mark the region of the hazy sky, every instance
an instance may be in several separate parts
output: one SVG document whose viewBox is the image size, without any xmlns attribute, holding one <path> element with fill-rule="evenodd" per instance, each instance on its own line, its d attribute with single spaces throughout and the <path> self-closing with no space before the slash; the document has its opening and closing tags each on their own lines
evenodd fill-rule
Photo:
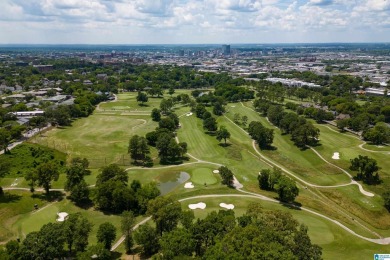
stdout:
<svg viewBox="0 0 390 260">
<path fill-rule="evenodd" d="M 390 0 L 299 0 L 295 1 L 275 0 L 0 0 L 0 43 L 58 43 L 115 44 L 194 43 L 274 43 L 326 42 L 390 42 Z"/>
</svg>

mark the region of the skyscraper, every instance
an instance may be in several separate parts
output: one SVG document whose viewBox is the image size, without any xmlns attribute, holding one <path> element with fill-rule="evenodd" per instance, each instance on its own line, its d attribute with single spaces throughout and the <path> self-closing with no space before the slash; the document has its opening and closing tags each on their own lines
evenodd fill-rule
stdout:
<svg viewBox="0 0 390 260">
<path fill-rule="evenodd" d="M 231 51 L 230 49 L 230 45 L 222 45 L 222 53 L 225 55 L 230 55 Z"/>
</svg>

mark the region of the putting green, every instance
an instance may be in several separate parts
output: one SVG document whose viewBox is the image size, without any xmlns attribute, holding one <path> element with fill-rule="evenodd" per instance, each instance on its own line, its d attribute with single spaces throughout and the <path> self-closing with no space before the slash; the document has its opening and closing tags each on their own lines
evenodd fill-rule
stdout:
<svg viewBox="0 0 390 260">
<path fill-rule="evenodd" d="M 198 168 L 194 170 L 193 169 L 191 180 L 195 183 L 200 184 L 204 184 L 206 183 L 208 185 L 214 184 L 217 182 L 217 178 L 213 175 L 212 171 L 208 168 Z"/>
</svg>

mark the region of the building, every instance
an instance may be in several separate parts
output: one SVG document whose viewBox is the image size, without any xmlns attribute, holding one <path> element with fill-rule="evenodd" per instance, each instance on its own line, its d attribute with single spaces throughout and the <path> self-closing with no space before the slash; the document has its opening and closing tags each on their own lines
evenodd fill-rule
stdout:
<svg viewBox="0 0 390 260">
<path fill-rule="evenodd" d="M 222 45 L 222 51 L 223 55 L 227 56 L 231 54 L 231 52 L 230 45 Z"/>
<path fill-rule="evenodd" d="M 54 69 L 53 66 L 54 65 L 34 65 L 34 69 L 35 68 L 41 73 L 45 73 L 50 72 Z"/>
</svg>

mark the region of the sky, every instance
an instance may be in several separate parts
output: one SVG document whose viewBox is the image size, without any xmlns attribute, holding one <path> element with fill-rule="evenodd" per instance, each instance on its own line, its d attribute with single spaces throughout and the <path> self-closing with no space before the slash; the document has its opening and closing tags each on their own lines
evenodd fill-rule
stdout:
<svg viewBox="0 0 390 260">
<path fill-rule="evenodd" d="M 286 43 L 360 42 L 390 42 L 390 0 L 298 0 L 294 1 L 278 0 L 0 0 L 0 44 L 182 44 Z"/>
</svg>

